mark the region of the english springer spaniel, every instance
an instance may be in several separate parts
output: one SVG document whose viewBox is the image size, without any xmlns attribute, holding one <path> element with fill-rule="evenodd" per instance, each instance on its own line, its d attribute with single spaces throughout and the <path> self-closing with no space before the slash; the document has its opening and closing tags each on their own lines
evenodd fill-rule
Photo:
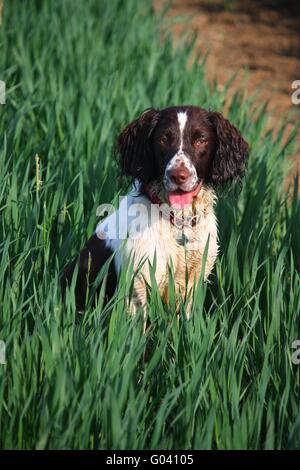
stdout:
<svg viewBox="0 0 300 470">
<path fill-rule="evenodd" d="M 155 264 L 155 275 L 160 294 L 164 301 L 168 302 L 168 286 L 170 265 L 173 269 L 177 293 L 186 298 L 201 274 L 203 257 L 206 248 L 206 261 L 203 271 L 205 280 L 212 270 L 218 251 L 217 223 L 214 212 L 214 204 L 216 200 L 215 187 L 223 184 L 241 179 L 245 171 L 248 155 L 248 146 L 237 129 L 219 113 L 210 111 L 194 106 L 179 106 L 159 110 L 151 108 L 145 111 L 122 131 L 118 139 L 118 148 L 123 174 L 132 179 L 133 189 L 121 200 L 119 208 L 99 223 L 94 233 L 75 261 L 69 265 L 62 279 L 63 289 L 71 282 L 75 267 L 79 265 L 75 291 L 77 309 L 82 312 L 85 307 L 87 287 L 94 281 L 105 262 L 111 259 L 106 284 L 106 295 L 109 299 L 114 293 L 121 270 L 126 270 L 131 259 L 135 274 L 132 297 L 129 307 L 133 313 L 139 308 L 145 309 L 147 301 L 147 287 L 150 283 L 150 266 Z"/>
</svg>

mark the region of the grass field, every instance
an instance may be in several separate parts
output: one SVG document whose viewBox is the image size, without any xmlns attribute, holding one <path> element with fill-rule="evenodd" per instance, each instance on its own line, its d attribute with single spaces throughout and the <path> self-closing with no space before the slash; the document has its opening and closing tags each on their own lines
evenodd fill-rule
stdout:
<svg viewBox="0 0 300 470">
<path fill-rule="evenodd" d="M 251 158 L 243 189 L 238 198 L 222 198 L 217 207 L 221 245 L 219 258 L 209 284 L 199 283 L 195 292 L 192 319 L 188 321 L 182 316 L 177 321 L 171 296 L 170 306 L 162 306 L 154 284 L 150 300 L 151 331 L 142 336 L 139 319 L 126 316 L 125 299 L 130 287 L 123 282 L 113 302 L 103 309 L 100 296 L 98 306 L 76 321 L 72 292 L 62 304 L 58 280 L 60 272 L 91 234 L 97 222 L 96 209 L 99 203 L 112 201 L 120 190 L 113 148 L 118 132 L 140 112 L 150 106 L 162 107 L 173 104 L 195 104 L 222 111 L 228 91 L 204 80 L 205 63 L 192 63 L 193 44 L 178 44 L 176 50 L 167 34 L 161 43 L 161 20 L 155 17 L 149 2 L 115 0 L 5 2 L 3 23 L 0 29 L 0 79 L 7 83 L 6 105 L 0 105 L 0 338 L 6 344 L 6 364 L 0 364 L 0 447 L 8 449 L 113 449 L 161 448 L 170 449 L 300 449 L 300 366 L 291 362 L 292 342 L 300 338 L 300 202 L 295 188 L 289 201 L 283 189 L 283 177 L 287 168 L 286 158 L 293 143 L 293 136 L 283 145 L 281 132 L 267 131 L 265 107 L 259 100 L 236 94 L 227 115 L 238 127 L 251 145 Z M 151 343 L 148 361 L 144 360 L 145 345 Z"/>
</svg>

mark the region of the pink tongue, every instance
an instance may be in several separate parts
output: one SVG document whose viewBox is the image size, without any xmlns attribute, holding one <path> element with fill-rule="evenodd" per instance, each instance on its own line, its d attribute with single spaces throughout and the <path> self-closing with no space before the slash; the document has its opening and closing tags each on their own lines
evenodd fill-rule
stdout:
<svg viewBox="0 0 300 470">
<path fill-rule="evenodd" d="M 202 182 L 200 182 L 200 183 L 193 191 L 189 192 L 185 192 L 178 190 L 173 192 L 169 192 L 168 195 L 169 201 L 171 206 L 175 206 L 177 208 L 183 209 L 187 205 L 191 205 L 194 197 L 198 194 L 201 188 L 202 184 Z"/>
<path fill-rule="evenodd" d="M 193 198 L 193 193 L 191 192 L 181 193 L 175 192 L 171 192 L 168 194 L 170 205 L 178 208 L 183 209 L 185 205 L 189 205 L 192 204 Z"/>
</svg>

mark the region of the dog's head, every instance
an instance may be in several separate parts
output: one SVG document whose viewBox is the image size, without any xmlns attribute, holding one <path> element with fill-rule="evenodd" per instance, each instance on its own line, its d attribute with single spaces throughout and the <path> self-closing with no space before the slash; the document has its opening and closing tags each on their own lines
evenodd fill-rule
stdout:
<svg viewBox="0 0 300 470">
<path fill-rule="evenodd" d="M 241 179 L 245 171 L 248 155 L 248 146 L 237 129 L 219 113 L 207 111 L 199 107 L 193 106 L 183 106 L 181 107 L 170 107 L 162 110 L 148 109 L 141 116 L 126 127 L 121 133 L 118 140 L 118 149 L 121 159 L 123 172 L 134 179 L 138 179 L 141 183 L 146 184 L 157 180 L 162 182 L 168 195 L 174 193 L 184 195 L 193 194 L 201 182 L 214 185 L 218 185 Z"/>
</svg>

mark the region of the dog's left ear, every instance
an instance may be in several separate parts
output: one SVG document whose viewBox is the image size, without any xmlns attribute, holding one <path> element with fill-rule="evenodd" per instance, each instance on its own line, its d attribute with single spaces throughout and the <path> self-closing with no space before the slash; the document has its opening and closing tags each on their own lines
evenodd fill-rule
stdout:
<svg viewBox="0 0 300 470">
<path fill-rule="evenodd" d="M 133 179 L 137 178 L 141 182 L 146 183 L 150 182 L 155 176 L 155 170 L 153 153 L 151 145 L 151 136 L 158 122 L 160 114 L 159 110 L 151 108 L 144 111 L 137 119 L 132 122 L 124 129 L 122 131 L 118 138 L 118 152 L 120 156 L 123 173 Z"/>
<path fill-rule="evenodd" d="M 211 182 L 215 184 L 221 184 L 233 181 L 240 181 L 244 175 L 247 163 L 249 151 L 249 147 L 246 141 L 242 137 L 240 133 L 234 125 L 233 125 L 218 112 L 210 112 L 209 119 L 215 129 L 216 137 L 216 151 L 212 165 L 210 175 Z"/>
</svg>

